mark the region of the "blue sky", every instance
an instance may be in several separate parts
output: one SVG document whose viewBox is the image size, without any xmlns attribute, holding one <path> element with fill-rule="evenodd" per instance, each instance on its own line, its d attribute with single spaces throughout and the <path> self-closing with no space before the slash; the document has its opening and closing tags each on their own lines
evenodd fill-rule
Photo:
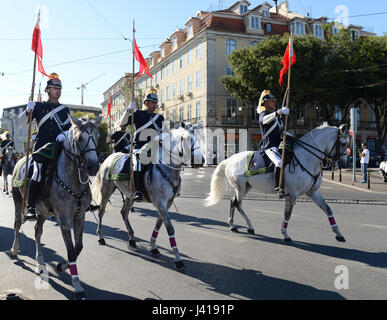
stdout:
<svg viewBox="0 0 387 320">
<path fill-rule="evenodd" d="M 146 1 L 124 0 L 68 0 L 64 1 L 46 0 L 37 1 L 33 0 L 0 0 L 0 84 L 0 108 L 27 103 L 31 91 L 33 56 L 31 45 L 32 32 L 36 21 L 36 9 L 42 5 L 42 26 L 43 64 L 47 73 L 56 72 L 60 75 L 64 88 L 60 102 L 71 104 L 81 104 L 81 92 L 77 89 L 80 85 L 98 77 L 88 85 L 85 91 L 84 104 L 99 107 L 103 100 L 103 93 L 125 73 L 132 71 L 131 42 L 123 38 L 132 38 L 132 23 L 135 18 L 137 42 L 145 58 L 151 51 L 158 50 L 159 44 L 177 29 L 184 27 L 190 16 L 194 16 L 198 10 L 216 10 L 229 7 L 237 1 L 221 0 L 198 0 L 194 1 L 178 0 L 150 0 Z M 349 23 L 363 26 L 368 30 L 380 35 L 387 31 L 386 14 L 352 17 L 358 15 L 387 12 L 387 1 L 383 0 L 364 1 L 352 0 L 289 0 L 290 10 L 306 15 L 309 11 L 314 18 L 325 16 L 334 19 L 341 13 L 334 10 L 337 6 L 342 5 L 348 7 Z M 37 88 L 41 82 L 44 89 L 47 79 L 37 73 Z M 250 0 L 252 8 L 265 1 Z M 274 1 L 267 0 L 271 5 Z"/>
</svg>

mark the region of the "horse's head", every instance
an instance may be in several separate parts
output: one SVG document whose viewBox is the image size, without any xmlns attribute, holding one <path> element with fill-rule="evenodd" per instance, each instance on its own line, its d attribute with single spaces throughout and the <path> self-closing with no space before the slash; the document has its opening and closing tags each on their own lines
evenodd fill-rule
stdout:
<svg viewBox="0 0 387 320">
<path fill-rule="evenodd" d="M 188 128 L 182 126 L 176 129 L 172 129 L 170 132 L 171 148 L 171 159 L 173 164 L 178 165 L 186 164 L 190 163 L 191 159 L 192 141 L 190 132 Z"/>
<path fill-rule="evenodd" d="M 87 173 L 92 176 L 96 174 L 99 168 L 99 164 L 97 152 L 97 143 L 99 138 L 99 134 L 98 127 L 101 124 L 102 116 L 92 120 L 85 118 L 78 119 L 70 115 L 70 119 L 72 124 L 68 134 L 68 141 L 72 150 L 73 155 L 74 155 L 78 165 L 82 168 L 86 169 Z"/>
</svg>

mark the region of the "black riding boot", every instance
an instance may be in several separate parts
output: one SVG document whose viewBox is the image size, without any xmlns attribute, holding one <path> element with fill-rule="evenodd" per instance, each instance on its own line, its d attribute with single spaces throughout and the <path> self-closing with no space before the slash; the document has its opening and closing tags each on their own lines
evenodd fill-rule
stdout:
<svg viewBox="0 0 387 320">
<path fill-rule="evenodd" d="M 274 170 L 274 177 L 275 181 L 274 181 L 275 183 L 274 190 L 277 191 L 279 190 L 279 184 L 281 168 L 275 167 Z"/>
<path fill-rule="evenodd" d="M 29 188 L 28 193 L 28 207 L 26 219 L 35 219 L 37 214 L 36 204 L 35 200 L 36 194 L 36 189 L 38 182 L 34 181 L 35 180 L 30 180 Z"/>
<path fill-rule="evenodd" d="M 144 175 L 143 171 L 135 171 L 134 174 L 134 183 L 136 191 L 135 198 L 134 196 L 134 201 L 140 202 L 144 200 L 143 192 L 144 188 Z"/>
</svg>

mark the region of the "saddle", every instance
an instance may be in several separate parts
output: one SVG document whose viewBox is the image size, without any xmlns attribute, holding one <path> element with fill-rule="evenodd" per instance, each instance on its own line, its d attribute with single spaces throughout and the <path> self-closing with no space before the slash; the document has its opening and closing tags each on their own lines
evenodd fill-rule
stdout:
<svg viewBox="0 0 387 320">
<path fill-rule="evenodd" d="M 105 179 L 111 181 L 130 181 L 130 174 L 131 170 L 130 165 L 130 154 L 117 153 L 105 175 Z M 135 189 L 143 193 L 145 199 L 149 201 L 149 196 L 147 192 L 143 182 L 144 180 L 145 172 L 149 171 L 150 173 L 148 177 L 150 181 L 152 178 L 153 168 L 152 164 L 145 165 L 141 163 L 142 171 L 134 171 L 134 177 Z M 138 159 L 134 155 L 133 160 L 133 166 L 137 166 Z"/>
</svg>

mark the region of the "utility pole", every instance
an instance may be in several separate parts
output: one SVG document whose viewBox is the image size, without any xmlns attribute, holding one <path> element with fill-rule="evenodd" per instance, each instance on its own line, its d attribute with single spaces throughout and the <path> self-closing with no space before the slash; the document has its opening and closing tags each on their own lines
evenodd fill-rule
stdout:
<svg viewBox="0 0 387 320">
<path fill-rule="evenodd" d="M 81 105 L 84 105 L 84 90 L 86 89 L 86 85 L 90 84 L 92 82 L 102 76 L 106 74 L 104 73 L 100 75 L 91 80 L 86 83 L 82 83 L 80 87 L 77 87 L 78 90 L 81 89 Z"/>
<path fill-rule="evenodd" d="M 356 182 L 356 158 L 357 152 L 356 147 L 356 143 L 357 125 L 358 127 L 357 120 L 357 116 L 356 118 L 357 112 L 357 108 L 351 108 L 350 111 L 350 133 L 352 136 L 352 147 L 353 167 L 353 182 Z"/>
</svg>

